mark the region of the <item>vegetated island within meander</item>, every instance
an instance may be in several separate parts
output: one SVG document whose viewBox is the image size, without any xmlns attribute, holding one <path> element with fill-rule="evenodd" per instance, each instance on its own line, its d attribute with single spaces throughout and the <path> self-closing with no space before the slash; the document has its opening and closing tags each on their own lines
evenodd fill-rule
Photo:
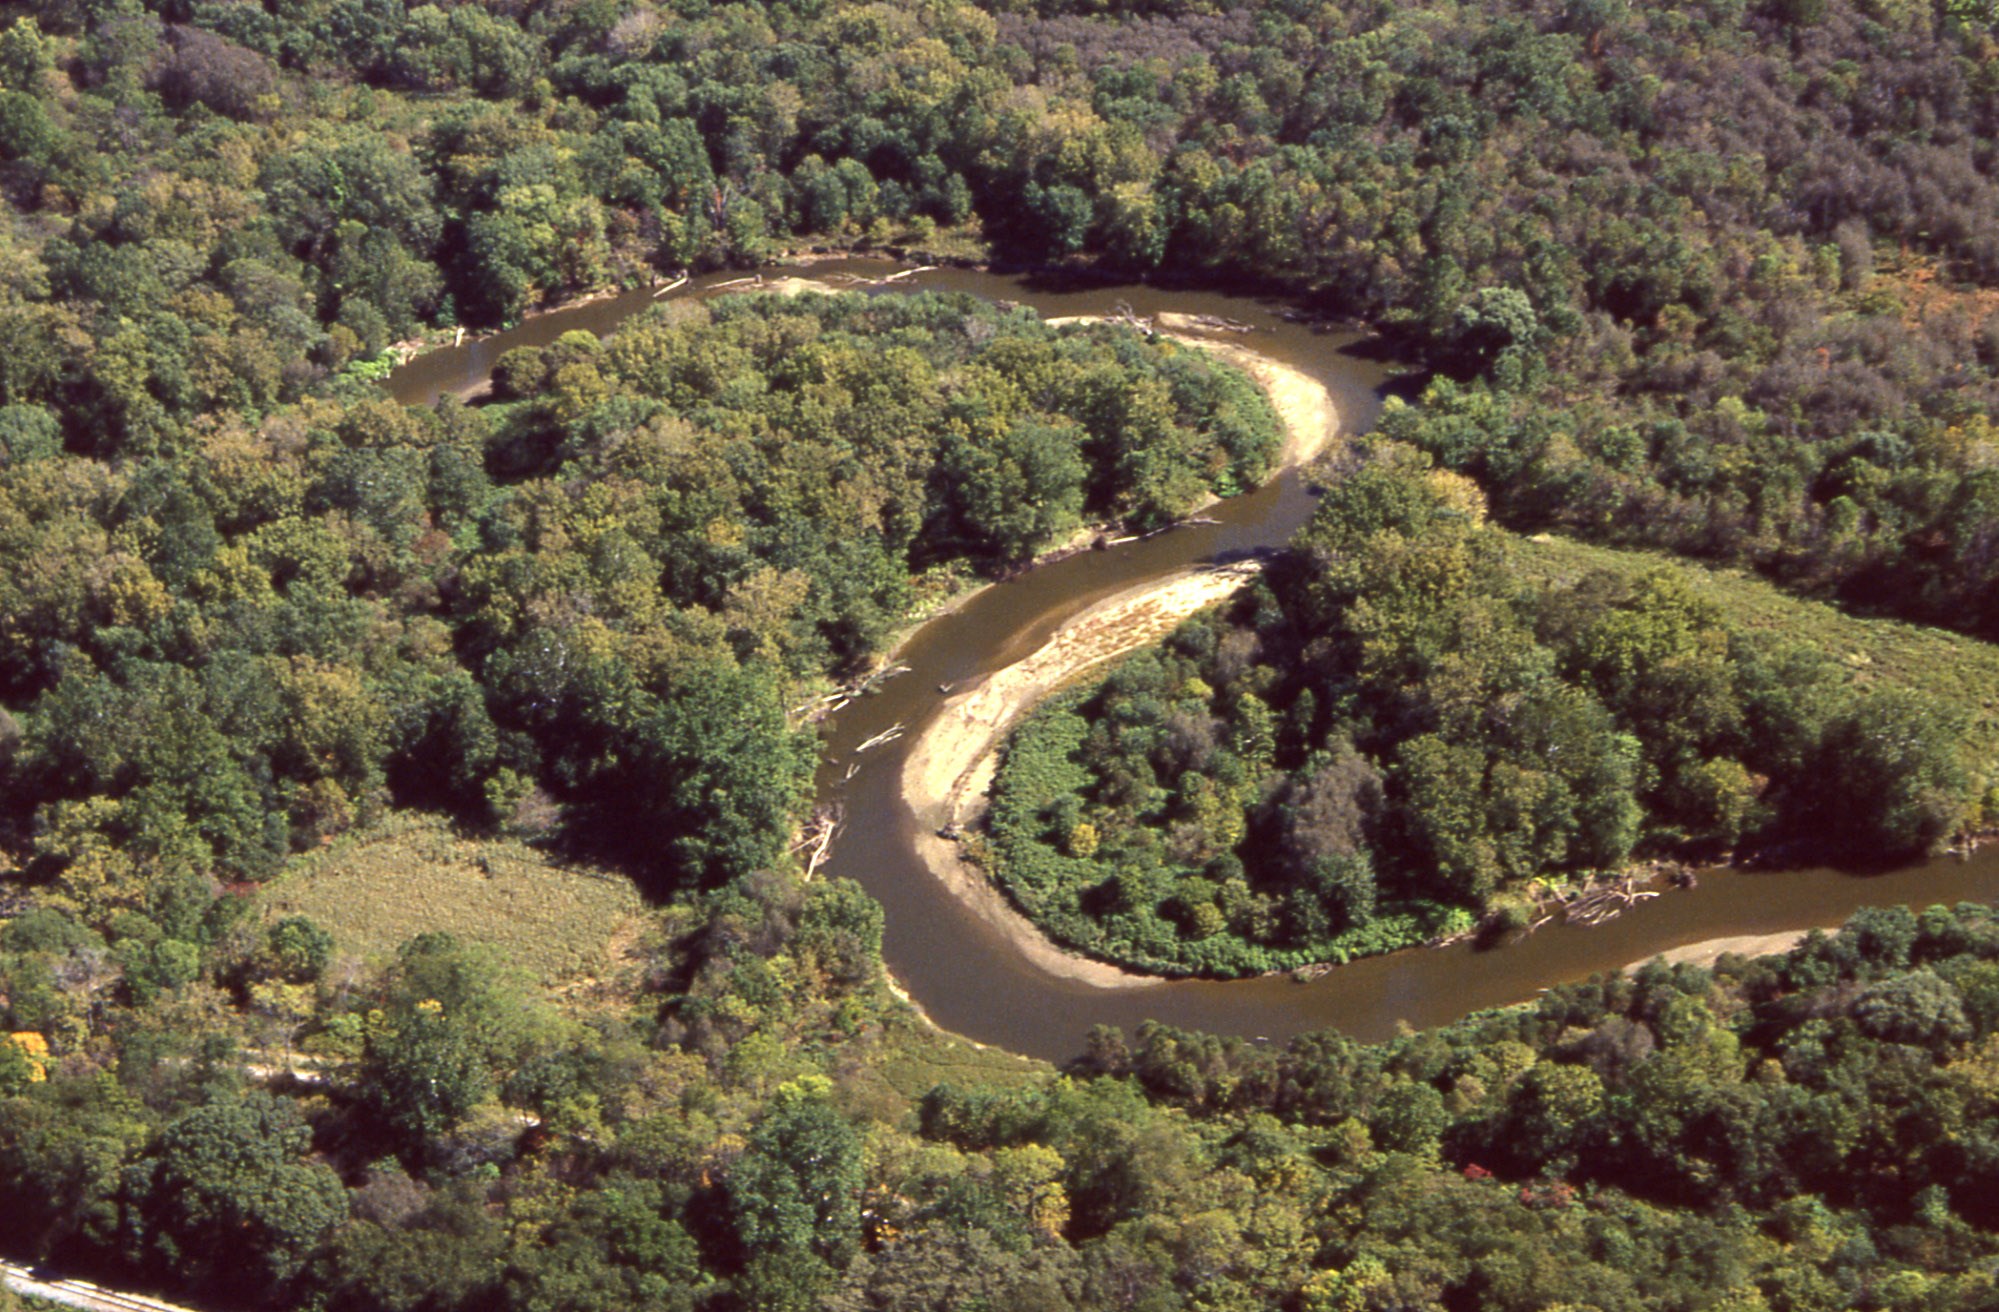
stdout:
<svg viewBox="0 0 1999 1312">
<path fill-rule="evenodd" d="M 1921 856 L 1990 821 L 1999 658 L 1977 641 L 1888 621 L 1856 619 L 1758 582 L 1659 557 L 1510 534 L 1488 522 L 1480 490 L 1399 438 L 1409 412 L 1392 401 L 1376 436 L 1348 443 L 1334 462 L 1321 505 L 1288 554 L 1227 600 L 1095 681 L 1051 696 L 1006 741 L 982 827 L 963 844 L 1022 912 L 1056 943 L 1134 971 L 1231 977 L 1345 960 L 1488 927 L 1517 929 L 1542 918 L 1568 886 L 1651 857 L 1705 861 L 1748 850 L 1869 863 Z"/>
<path fill-rule="evenodd" d="M 1107 327 L 1047 328 L 1035 315 L 959 296 L 745 298 L 661 306 L 605 342 L 581 333 L 500 359 L 493 405 L 409 410 L 381 401 L 300 411 L 286 437 L 224 433 L 168 463 L 104 473 L 109 486 L 63 482 L 69 456 L 17 462 L 13 481 L 43 498 L 15 544 L 44 564 L 14 586 L 53 589 L 107 566 L 127 580 L 112 625 L 88 611 L 34 610 L 57 629 L 13 649 L 5 673 L 15 695 L 35 701 L 10 766 L 35 808 L 21 817 L 29 862 L 47 873 L 41 899 L 98 923 L 141 901 L 162 866 L 254 879 L 389 806 L 429 806 L 527 837 L 561 834 L 576 852 L 620 859 L 658 894 L 709 887 L 779 862 L 810 785 L 811 738 L 786 716 L 802 692 L 884 648 L 918 602 L 922 580 L 947 591 L 965 571 L 1006 569 L 1100 518 L 1157 527 L 1208 496 L 1257 484 L 1281 447 L 1271 408 L 1246 376 L 1208 355 Z M 152 562 L 105 546 L 142 503 L 164 539 Z M 243 444 L 276 441 L 247 477 Z M 200 673 L 187 663 L 188 624 L 199 630 Z M 105 723 L 151 729 L 105 739 Z"/>
</svg>

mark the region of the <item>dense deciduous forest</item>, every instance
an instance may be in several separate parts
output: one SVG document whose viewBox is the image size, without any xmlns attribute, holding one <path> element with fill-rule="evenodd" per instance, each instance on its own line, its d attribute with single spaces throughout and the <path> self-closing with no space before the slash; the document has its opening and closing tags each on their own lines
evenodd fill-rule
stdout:
<svg viewBox="0 0 1999 1312">
<path fill-rule="evenodd" d="M 878 908 L 854 887 L 760 879 L 701 905 L 693 933 L 653 944 L 649 982 L 627 1010 L 565 1017 L 486 951 L 431 934 L 360 980 L 327 971 L 329 943 L 295 921 L 244 935 L 196 899 L 163 911 L 223 984 L 183 979 L 78 1059 L 76 979 L 145 952 L 133 931 L 113 946 L 54 912 L 30 912 L 0 933 L 0 971 L 19 1022 L 45 1025 L 69 1052 L 55 1060 L 0 1043 L 0 1192 L 16 1242 L 102 1276 L 160 1279 L 219 1298 L 344 1309 L 813 1307 L 1434 1308 L 1980 1308 L 1992 1300 L 1995 1029 L 1999 1022 L 1999 932 L 1987 907 L 1868 913 L 1778 959 L 1668 968 L 1558 989 L 1536 1003 L 1370 1047 L 1328 1033 L 1274 1047 L 1147 1026 L 1134 1035 L 1100 1031 L 1067 1075 L 937 1053 L 880 985 Z M 338 1089 L 258 1090 L 216 1017 L 241 987 L 316 997 L 319 1054 L 352 1053 L 360 1077 Z"/>
<path fill-rule="evenodd" d="M 1740 580 L 1722 591 L 1704 570 L 1651 558 L 1512 537 L 1487 521 L 1479 490 L 1412 447 L 1384 437 L 1352 445 L 1291 561 L 1228 611 L 1199 618 L 1101 683 L 1051 702 L 1011 742 L 996 783 L 983 858 L 1017 903 L 1062 942 L 1155 972 L 1247 975 L 1420 943 L 1494 912 L 1493 929 L 1528 922 L 1527 892 L 1622 867 L 1635 855 L 1711 859 L 1743 846 L 1855 863 L 1920 854 L 1987 822 L 1999 753 L 1991 708 L 1999 694 L 1999 665 L 1982 642 L 1842 616 Z"/>
<path fill-rule="evenodd" d="M 1150 522 L 1263 477 L 1275 442 L 1275 418 L 1254 385 L 1204 355 L 1101 328 L 1057 330 L 966 298 L 730 300 L 656 311 L 606 345 L 582 333 L 501 360 L 498 405 L 407 410 L 379 400 L 303 403 L 256 430 L 232 420 L 184 456 L 110 464 L 54 453 L 0 470 L 0 538 L 10 559 L 37 562 L 0 580 L 0 610 L 12 635 L 3 688 L 18 713 L 6 763 L 8 818 L 39 898 L 99 924 L 165 878 L 262 879 L 299 851 L 396 806 L 444 809 L 466 821 L 613 849 L 630 836 L 632 867 L 663 890 L 735 879 L 778 861 L 809 778 L 809 743 L 785 717 L 790 693 L 872 655 L 911 612 L 916 575 L 956 564 L 992 570 L 1019 561 L 1095 516 Z"/>
<path fill-rule="evenodd" d="M 1460 378 L 1487 374 L 1499 388 L 1439 391 L 1414 422 L 1441 457 L 1494 483 L 1504 517 L 1761 565 L 1800 585 L 1990 633 L 1989 427 L 1999 337 L 1983 287 L 1999 274 L 1992 18 L 1976 0 L 1694 4 L 1521 3 L 1410 13 L 1388 6 L 1089 6 L 505 4 L 43 2 L 15 3 L 0 71 L 1 183 L 13 203 L 0 245 L 0 403 L 12 405 L 0 445 L 49 442 L 128 458 L 181 447 L 199 414 L 268 410 L 428 326 L 509 320 L 546 297 L 715 261 L 750 261 L 800 235 L 995 250 L 1030 261 L 1082 254 L 1122 272 L 1227 277 L 1316 293 L 1335 312 L 1392 327 Z"/>
<path fill-rule="evenodd" d="M 1150 1028 L 1101 1036 L 1066 1075 L 930 1032 L 882 981 L 880 908 L 849 883 L 798 883 L 787 850 L 813 759 L 791 697 L 874 654 L 920 600 L 1020 562 L 1090 519 L 1152 526 L 1268 470 L 1275 421 L 1243 377 L 1194 353 L 953 299 L 714 302 L 505 358 L 490 403 L 400 409 L 378 393 L 395 347 L 507 323 L 555 300 L 820 243 L 1263 286 L 1374 327 L 1435 379 L 1337 479 L 1320 519 L 1238 615 L 1200 623 L 1037 725 L 1043 795 L 994 838 L 1020 846 L 1021 888 L 1109 889 L 1074 937 L 1172 969 L 1237 970 L 1397 941 L 1491 895 L 1647 851 L 1711 852 L 1813 832 L 1884 853 L 1923 848 L 1982 815 L 1991 743 L 1986 657 L 1929 634 L 1911 663 L 1863 679 L 1819 650 L 1856 621 L 1812 610 L 1787 640 L 1686 568 L 1504 538 L 1500 526 L 1744 565 L 1797 594 L 1995 637 L 1993 405 L 1999 398 L 1999 16 L 1985 0 L 1378 3 L 508 0 L 6 0 L 0 33 L 0 1036 L 0 1241 L 24 1255 L 221 1304 L 345 1309 L 842 1308 L 1972 1308 L 1991 1304 L 1995 924 L 1983 908 L 1874 913 L 1775 962 L 1640 972 L 1376 1047 L 1325 1034 L 1275 1048 Z M 263 881 L 416 811 L 448 816 L 484 867 L 520 861 L 515 839 L 643 881 L 658 905 L 618 933 L 617 978 L 549 980 L 473 938 L 426 932 L 367 957 L 352 927 L 274 911 Z"/>
</svg>

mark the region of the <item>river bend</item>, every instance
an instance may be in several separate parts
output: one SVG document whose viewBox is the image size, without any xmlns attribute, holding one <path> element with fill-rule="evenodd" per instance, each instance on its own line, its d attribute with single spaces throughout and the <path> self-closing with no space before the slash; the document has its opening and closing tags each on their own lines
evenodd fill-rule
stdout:
<svg viewBox="0 0 1999 1312">
<path fill-rule="evenodd" d="M 970 1038 L 1057 1061 L 1077 1054 L 1090 1027 L 1103 1022 L 1131 1029 L 1144 1019 L 1271 1040 L 1331 1027 L 1368 1041 L 1387 1037 L 1401 1022 L 1420 1028 L 1533 997 L 1537 991 L 1701 940 L 1835 925 L 1862 906 L 1999 899 L 1999 848 L 1865 876 L 1823 869 L 1706 872 L 1696 889 L 1672 892 L 1595 929 L 1555 927 L 1502 947 L 1413 950 L 1351 963 L 1304 985 L 1280 977 L 1239 981 L 1176 981 L 1107 990 L 1038 968 L 935 878 L 914 847 L 919 828 L 900 790 L 906 752 L 944 701 L 940 684 L 958 690 L 1036 651 L 1065 621 L 1104 597 L 1206 563 L 1284 544 L 1306 520 L 1313 498 L 1294 472 L 1212 510 L 1213 523 L 1049 564 L 977 594 L 916 630 L 898 654 L 911 672 L 847 707 L 827 727 L 818 792 L 845 807 L 846 825 L 825 869 L 859 881 L 886 909 L 885 959 L 896 980 L 936 1023 Z M 1030 277 L 941 268 L 897 280 L 897 288 L 966 292 L 1029 304 L 1047 317 L 1105 314 L 1124 304 L 1142 316 L 1167 311 L 1225 316 L 1257 325 L 1241 342 L 1326 384 L 1348 432 L 1371 426 L 1390 378 L 1383 366 L 1354 351 L 1361 338 L 1288 321 L 1274 301 L 1141 287 L 1063 286 Z M 641 290 L 541 315 L 506 333 L 425 354 L 394 372 L 387 385 L 398 401 L 417 403 L 482 389 L 499 354 L 516 346 L 546 344 L 568 330 L 606 333 L 656 299 Z M 899 723 L 907 737 L 864 754 L 852 779 L 845 777 L 857 745 Z M 855 261 L 801 271 L 814 278 L 848 271 L 877 278 L 894 266 Z M 691 282 L 674 296 L 707 294 L 731 274 Z"/>
</svg>

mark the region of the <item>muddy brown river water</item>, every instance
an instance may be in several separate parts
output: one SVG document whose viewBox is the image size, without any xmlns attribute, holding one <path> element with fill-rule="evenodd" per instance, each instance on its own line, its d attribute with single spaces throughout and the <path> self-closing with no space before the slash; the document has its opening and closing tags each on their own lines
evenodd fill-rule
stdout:
<svg viewBox="0 0 1999 1312">
<path fill-rule="evenodd" d="M 1281 978 L 1226 982 L 1178 981 L 1110 990 L 1050 975 L 1028 961 L 937 881 L 912 848 L 916 824 L 900 792 L 906 746 L 943 702 L 940 683 L 958 689 L 1033 652 L 1068 618 L 1101 598 L 1203 562 L 1283 545 L 1308 516 L 1314 500 L 1294 473 L 1210 511 L 1217 522 L 1046 565 L 986 590 L 916 630 L 899 653 L 911 672 L 842 711 L 826 728 L 819 794 L 844 806 L 848 820 L 826 869 L 859 881 L 886 908 L 885 958 L 894 977 L 936 1023 L 970 1038 L 1057 1061 L 1078 1054 L 1089 1027 L 1104 1022 L 1130 1028 L 1149 1018 L 1197 1029 L 1276 1040 L 1327 1027 L 1369 1040 L 1531 998 L 1540 990 L 1706 939 L 1836 925 L 1860 907 L 1999 899 L 1999 848 L 1868 875 L 1824 869 L 1705 872 L 1696 889 L 1670 892 L 1594 929 L 1554 927 L 1503 946 L 1414 950 L 1351 963 L 1305 985 Z M 1364 431 L 1375 420 L 1389 376 L 1383 366 L 1354 352 L 1361 338 L 1287 322 L 1280 302 L 1134 286 L 1063 286 L 1031 278 L 944 268 L 897 281 L 897 289 L 959 291 L 1029 304 L 1047 317 L 1104 314 L 1124 303 L 1142 315 L 1165 311 L 1220 315 L 1257 325 L 1242 343 L 1319 378 L 1330 389 L 1346 432 Z M 397 370 L 387 385 L 397 400 L 415 404 L 481 389 L 500 353 L 578 329 L 603 334 L 656 301 L 641 291 L 553 312 L 494 337 L 428 353 Z M 842 780 L 857 745 L 899 723 L 909 736 L 863 755 L 857 775 Z M 877 278 L 895 266 L 856 261 L 793 271 L 819 279 L 848 270 Z M 705 295 L 723 276 L 697 280 L 672 296 Z"/>
</svg>

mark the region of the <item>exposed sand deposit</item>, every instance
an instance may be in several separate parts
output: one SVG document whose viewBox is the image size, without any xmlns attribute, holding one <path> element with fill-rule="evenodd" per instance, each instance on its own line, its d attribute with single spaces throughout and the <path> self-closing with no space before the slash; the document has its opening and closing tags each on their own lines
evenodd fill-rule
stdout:
<svg viewBox="0 0 1999 1312">
<path fill-rule="evenodd" d="M 1307 465 L 1331 448 L 1339 432 L 1339 419 L 1329 391 L 1324 385 L 1296 369 L 1271 360 L 1239 344 L 1168 331 L 1160 334 L 1222 357 L 1244 371 L 1266 392 L 1285 429 L 1285 439 L 1275 459 L 1273 477 L 1292 467 Z M 1070 539 L 1039 554 L 1032 563 L 1037 566 L 1083 550 L 1094 539 L 1104 535 L 1108 525 L 1086 523 Z M 914 621 L 891 648 L 890 657 L 924 623 L 961 606 L 989 584 L 967 588 Z M 1106 321 L 1099 316 L 1070 316 L 1045 319 L 1049 326 Z M 1159 322 L 1192 321 L 1192 316 L 1169 314 L 1159 316 Z M 1212 495 L 1189 513 L 1201 511 L 1221 500 Z M 798 290 L 838 290 L 819 284 Z"/>
<path fill-rule="evenodd" d="M 790 297 L 810 293 L 833 294 L 852 289 L 851 287 L 840 287 L 826 281 L 793 276 L 769 279 L 741 287 L 742 291 L 758 291 L 785 297 Z"/>
<path fill-rule="evenodd" d="M 980 916 L 1006 933 L 1031 960 L 1053 973 L 1104 986 L 1143 984 L 1151 978 L 1073 955 L 1044 937 L 977 869 L 960 858 L 955 843 L 938 835 L 939 830 L 973 825 L 981 817 L 1005 735 L 1029 708 L 1097 665 L 1163 637 L 1185 619 L 1230 595 L 1261 568 L 1251 562 L 1173 577 L 1106 599 L 1067 623 L 1037 652 L 989 677 L 978 688 L 950 699 L 917 738 L 904 764 L 903 791 L 924 831 L 916 844 L 929 866 Z"/>
<path fill-rule="evenodd" d="M 1339 434 L 1339 421 L 1330 392 L 1323 384 L 1299 370 L 1273 360 L 1249 348 L 1240 341 L 1193 335 L 1188 329 L 1194 325 L 1189 316 L 1167 313 L 1157 317 L 1164 334 L 1176 341 L 1211 353 L 1244 371 L 1265 390 L 1284 427 L 1287 439 L 1277 458 L 1278 470 L 1305 465 L 1326 452 Z"/>
<path fill-rule="evenodd" d="M 962 859 L 954 842 L 938 834 L 978 822 L 997 767 L 999 747 L 1014 724 L 1040 700 L 1100 664 L 1162 638 L 1190 616 L 1224 599 L 1260 570 L 1260 561 L 1199 569 L 1147 584 L 1104 600 L 1066 623 L 1043 647 L 1025 659 L 992 674 L 976 688 L 950 699 L 918 734 L 905 761 L 902 790 L 922 829 L 915 846 L 932 871 L 975 913 L 1006 935 L 1029 960 L 1048 972 L 1101 987 L 1130 987 L 1156 982 L 1156 978 L 1072 954 L 1049 940 L 977 869 Z M 1235 343 L 1175 335 L 1176 339 L 1222 356 L 1245 371 L 1265 389 L 1287 432 L 1279 471 L 1323 454 L 1338 433 L 1338 417 L 1328 390 L 1317 380 Z"/>
<path fill-rule="evenodd" d="M 1714 938 L 1674 948 L 1632 964 L 1627 970 L 1634 970 L 1654 959 L 1662 959 L 1669 964 L 1693 964 L 1709 968 L 1724 955 L 1735 954 L 1751 958 L 1786 952 L 1807 936 L 1808 929 L 1759 935 L 1745 935 Z"/>
</svg>

